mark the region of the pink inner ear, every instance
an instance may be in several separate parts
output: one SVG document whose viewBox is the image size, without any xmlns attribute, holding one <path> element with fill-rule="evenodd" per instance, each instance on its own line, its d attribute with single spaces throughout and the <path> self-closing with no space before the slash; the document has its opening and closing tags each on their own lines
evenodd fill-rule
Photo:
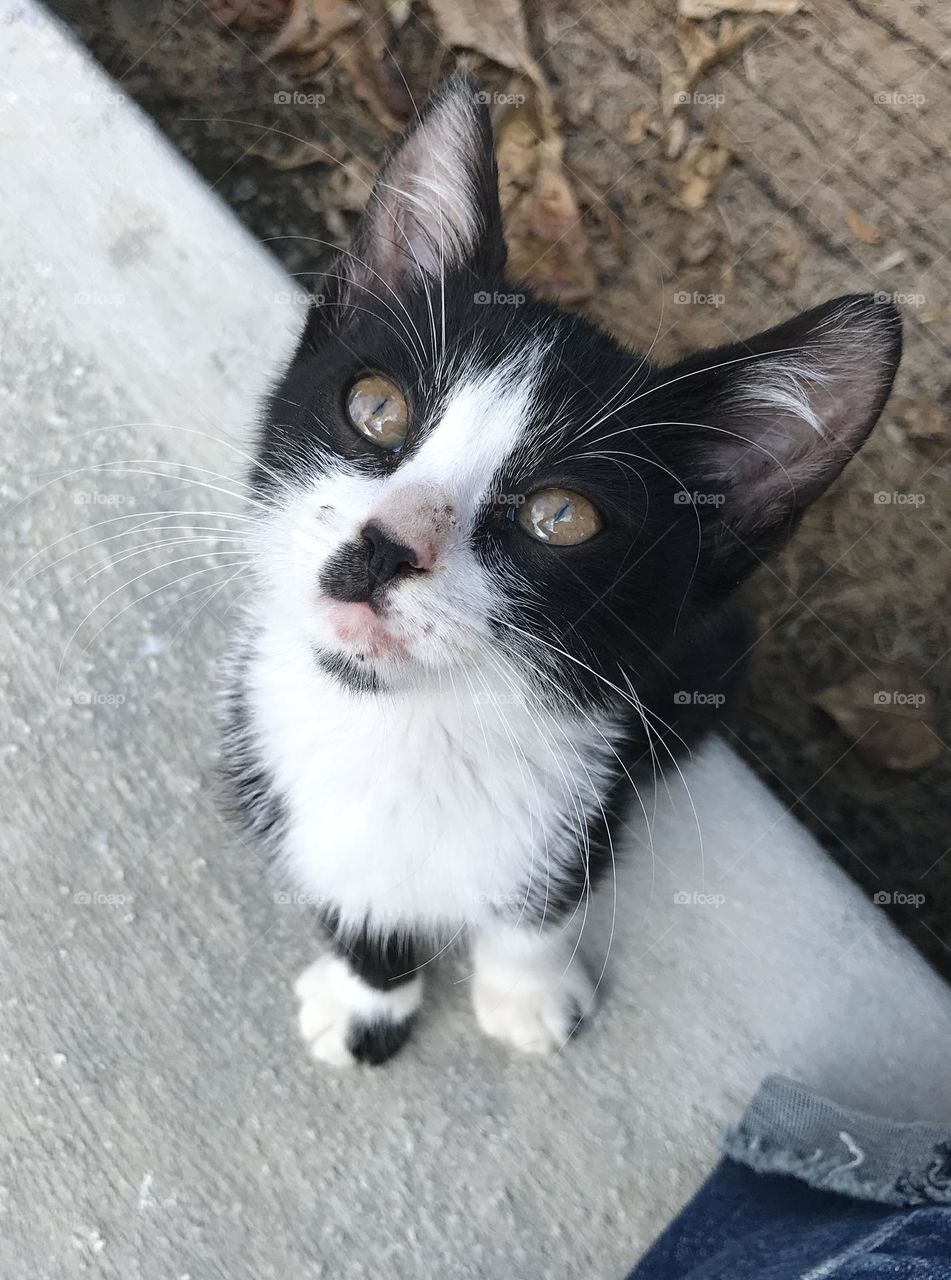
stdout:
<svg viewBox="0 0 951 1280">
<path fill-rule="evenodd" d="M 827 488 L 862 444 L 875 423 L 892 381 L 897 362 L 895 313 L 867 298 L 840 300 L 770 332 L 762 355 L 725 372 L 722 408 L 729 411 L 723 425 L 742 439 L 724 437 L 720 446 L 720 475 L 733 489 L 732 508 L 740 522 L 784 518 L 812 502 Z"/>
<path fill-rule="evenodd" d="M 382 168 L 355 237 L 360 257 L 394 289 L 409 278 L 427 276 L 439 279 L 445 270 L 480 256 L 500 267 L 505 260 L 491 133 L 487 112 L 474 83 L 465 76 L 455 76 L 440 88 L 424 109 L 418 123 L 409 129 Z"/>
</svg>

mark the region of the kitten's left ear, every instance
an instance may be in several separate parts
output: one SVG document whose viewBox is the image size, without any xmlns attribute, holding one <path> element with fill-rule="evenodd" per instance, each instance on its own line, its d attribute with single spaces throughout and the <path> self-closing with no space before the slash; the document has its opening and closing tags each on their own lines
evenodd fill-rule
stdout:
<svg viewBox="0 0 951 1280">
<path fill-rule="evenodd" d="M 826 490 L 866 440 L 889 395 L 901 354 L 901 318 L 895 306 L 866 294 L 835 299 L 746 341 L 697 356 L 664 373 L 669 395 L 676 397 L 677 411 L 666 416 L 696 423 L 679 442 L 685 465 L 677 467 L 688 491 L 693 487 L 700 491 L 695 500 L 707 534 L 708 565 L 718 577 L 736 582 L 788 539 L 808 506 Z"/>
<path fill-rule="evenodd" d="M 387 306 L 393 307 L 393 293 L 420 281 L 440 279 L 444 271 L 466 267 L 478 276 L 491 276 L 503 271 L 506 255 L 498 191 L 498 178 L 489 113 L 476 82 L 460 72 L 444 83 L 429 100 L 417 120 L 400 139 L 380 170 L 348 253 L 342 254 L 333 270 L 343 281 L 328 280 L 322 292 L 333 294 L 338 323 L 348 304 L 364 307 L 373 293 Z"/>
</svg>

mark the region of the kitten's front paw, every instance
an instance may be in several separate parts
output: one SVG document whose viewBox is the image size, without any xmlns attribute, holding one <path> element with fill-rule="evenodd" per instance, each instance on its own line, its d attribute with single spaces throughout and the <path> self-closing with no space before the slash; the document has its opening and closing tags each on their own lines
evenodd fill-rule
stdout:
<svg viewBox="0 0 951 1280">
<path fill-rule="evenodd" d="M 561 1049 L 592 1009 L 594 1001 L 594 985 L 577 960 L 564 976 L 522 974 L 476 973 L 473 988 L 473 1001 L 477 1019 L 483 1031 L 525 1053 L 548 1053 Z"/>
<path fill-rule="evenodd" d="M 354 974 L 347 963 L 334 954 L 319 959 L 302 972 L 294 986 L 300 1004 L 298 1020 L 300 1030 L 314 1058 L 337 1067 L 353 1065 L 358 1062 L 377 1065 L 392 1057 L 407 1039 L 422 996 L 422 977 L 418 975 L 385 991 L 371 987 Z"/>
</svg>

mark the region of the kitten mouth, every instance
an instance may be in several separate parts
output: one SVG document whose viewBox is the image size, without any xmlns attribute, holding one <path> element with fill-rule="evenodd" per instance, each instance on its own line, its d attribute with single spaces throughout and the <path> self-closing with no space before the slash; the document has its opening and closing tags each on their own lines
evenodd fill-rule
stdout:
<svg viewBox="0 0 951 1280">
<path fill-rule="evenodd" d="M 349 652 L 361 657 L 372 658 L 408 656 L 404 642 L 390 632 L 377 612 L 368 603 L 325 601 L 325 609 L 334 635 Z"/>
</svg>

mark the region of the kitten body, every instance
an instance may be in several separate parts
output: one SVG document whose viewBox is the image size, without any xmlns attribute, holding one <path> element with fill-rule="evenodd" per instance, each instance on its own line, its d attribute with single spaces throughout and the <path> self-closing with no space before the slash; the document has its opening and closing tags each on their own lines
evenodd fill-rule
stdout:
<svg viewBox="0 0 951 1280">
<path fill-rule="evenodd" d="M 514 292 L 503 276 L 505 254 L 489 122 L 474 85 L 458 77 L 441 90 L 383 168 L 352 247 L 322 283 L 298 350 L 267 404 L 253 473 L 255 600 L 235 649 L 225 736 L 225 761 L 240 815 L 328 924 L 334 948 L 300 978 L 301 1029 L 316 1056 L 334 1063 L 384 1060 L 404 1042 L 423 993 L 418 942 L 441 945 L 465 933 L 473 946 L 475 1010 L 484 1030 L 526 1051 L 558 1048 L 591 1006 L 595 990 L 576 949 L 594 885 L 613 863 L 621 831 L 640 810 L 639 788 L 718 721 L 748 643 L 732 597 L 738 583 L 789 536 L 808 504 L 834 479 L 875 422 L 897 366 L 900 340 L 896 312 L 867 297 L 841 298 L 756 337 L 662 370 L 581 319 Z"/>
</svg>

